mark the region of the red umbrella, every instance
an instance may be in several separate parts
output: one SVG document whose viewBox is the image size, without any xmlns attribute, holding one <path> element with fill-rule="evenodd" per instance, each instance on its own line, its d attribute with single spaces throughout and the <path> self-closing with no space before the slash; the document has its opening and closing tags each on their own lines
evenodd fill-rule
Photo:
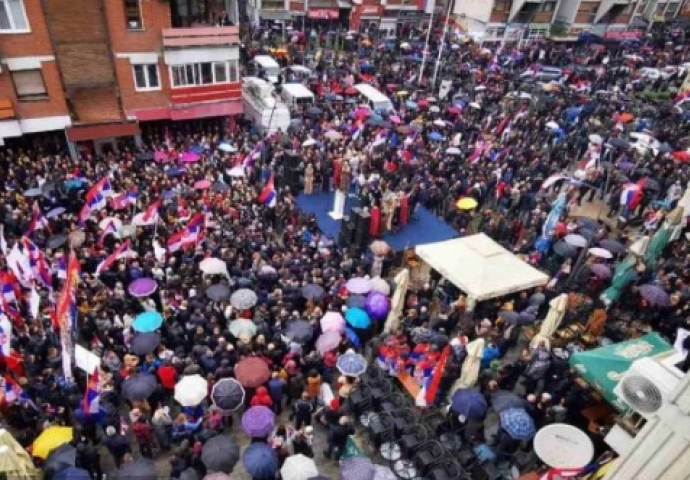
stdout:
<svg viewBox="0 0 690 480">
<path fill-rule="evenodd" d="M 243 387 L 254 388 L 260 386 L 270 379 L 271 373 L 267 363 L 256 357 L 248 357 L 238 362 L 235 368 L 235 377 Z"/>
<path fill-rule="evenodd" d="M 420 108 L 424 108 L 429 106 L 429 102 L 427 99 L 423 99 L 419 101 L 418 100 L 417 106 Z"/>
<path fill-rule="evenodd" d="M 672 153 L 672 157 L 676 160 L 681 162 L 690 161 L 690 152 L 686 151 L 677 151 Z"/>
<path fill-rule="evenodd" d="M 347 95 L 354 95 L 358 94 L 358 90 L 356 88 L 352 87 L 349 87 L 344 90 L 344 94 Z"/>
</svg>

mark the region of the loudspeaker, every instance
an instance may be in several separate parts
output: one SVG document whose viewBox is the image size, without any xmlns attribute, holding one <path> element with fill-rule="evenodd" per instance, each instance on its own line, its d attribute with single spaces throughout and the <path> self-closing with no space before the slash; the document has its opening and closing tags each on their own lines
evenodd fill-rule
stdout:
<svg viewBox="0 0 690 480">
<path fill-rule="evenodd" d="M 289 150 L 284 153 L 283 158 L 283 185 L 289 187 L 294 194 L 301 190 L 301 185 L 300 178 L 301 174 L 300 167 L 300 157 L 296 152 Z"/>
<path fill-rule="evenodd" d="M 369 231 L 371 220 L 371 216 L 369 212 L 359 208 L 353 208 L 354 220 L 355 226 L 354 243 L 363 247 L 368 243 L 370 236 Z"/>
<path fill-rule="evenodd" d="M 353 222 L 351 221 L 351 217 L 343 217 L 341 224 L 338 241 L 339 245 L 345 247 L 349 246 L 353 243 L 355 230 Z"/>
</svg>

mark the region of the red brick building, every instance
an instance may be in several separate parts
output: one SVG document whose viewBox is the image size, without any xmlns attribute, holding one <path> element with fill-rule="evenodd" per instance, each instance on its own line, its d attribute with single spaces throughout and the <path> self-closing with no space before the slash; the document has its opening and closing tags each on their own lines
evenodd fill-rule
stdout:
<svg viewBox="0 0 690 480">
<path fill-rule="evenodd" d="M 214 25 L 225 11 L 233 8 L 228 0 L 97 0 L 0 0 L 0 56 L 3 71 L 0 75 L 0 140 L 33 133 L 64 130 L 72 147 L 83 146 L 88 149 L 117 148 L 119 138 L 138 139 L 140 122 L 234 116 L 241 113 L 241 82 L 239 76 L 239 30 L 233 26 L 218 27 Z"/>
</svg>

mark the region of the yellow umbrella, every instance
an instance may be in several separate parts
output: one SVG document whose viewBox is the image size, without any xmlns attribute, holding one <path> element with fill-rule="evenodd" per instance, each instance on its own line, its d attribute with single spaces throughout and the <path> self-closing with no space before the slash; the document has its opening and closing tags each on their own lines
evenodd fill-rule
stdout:
<svg viewBox="0 0 690 480">
<path fill-rule="evenodd" d="M 396 93 L 397 96 L 405 96 L 409 95 L 409 92 L 404 90 L 401 90 Z"/>
<path fill-rule="evenodd" d="M 34 442 L 32 448 L 32 455 L 36 457 L 45 459 L 51 451 L 60 446 L 73 440 L 73 427 L 49 427 L 48 429 L 44 430 Z"/>
<path fill-rule="evenodd" d="M 464 197 L 457 201 L 456 206 L 458 209 L 463 210 L 471 210 L 477 207 L 478 203 L 474 198 L 470 197 Z"/>
</svg>

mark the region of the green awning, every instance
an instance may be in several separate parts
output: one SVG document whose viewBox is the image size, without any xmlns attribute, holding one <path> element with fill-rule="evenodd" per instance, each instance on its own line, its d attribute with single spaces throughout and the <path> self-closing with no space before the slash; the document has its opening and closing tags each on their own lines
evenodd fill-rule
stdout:
<svg viewBox="0 0 690 480">
<path fill-rule="evenodd" d="M 656 333 L 652 333 L 639 338 L 574 354 L 569 359 L 570 365 L 587 381 L 589 385 L 597 389 L 608 402 L 622 412 L 626 407 L 614 393 L 614 389 L 632 363 L 637 359 L 657 356 L 673 350 L 672 346 Z"/>
</svg>

